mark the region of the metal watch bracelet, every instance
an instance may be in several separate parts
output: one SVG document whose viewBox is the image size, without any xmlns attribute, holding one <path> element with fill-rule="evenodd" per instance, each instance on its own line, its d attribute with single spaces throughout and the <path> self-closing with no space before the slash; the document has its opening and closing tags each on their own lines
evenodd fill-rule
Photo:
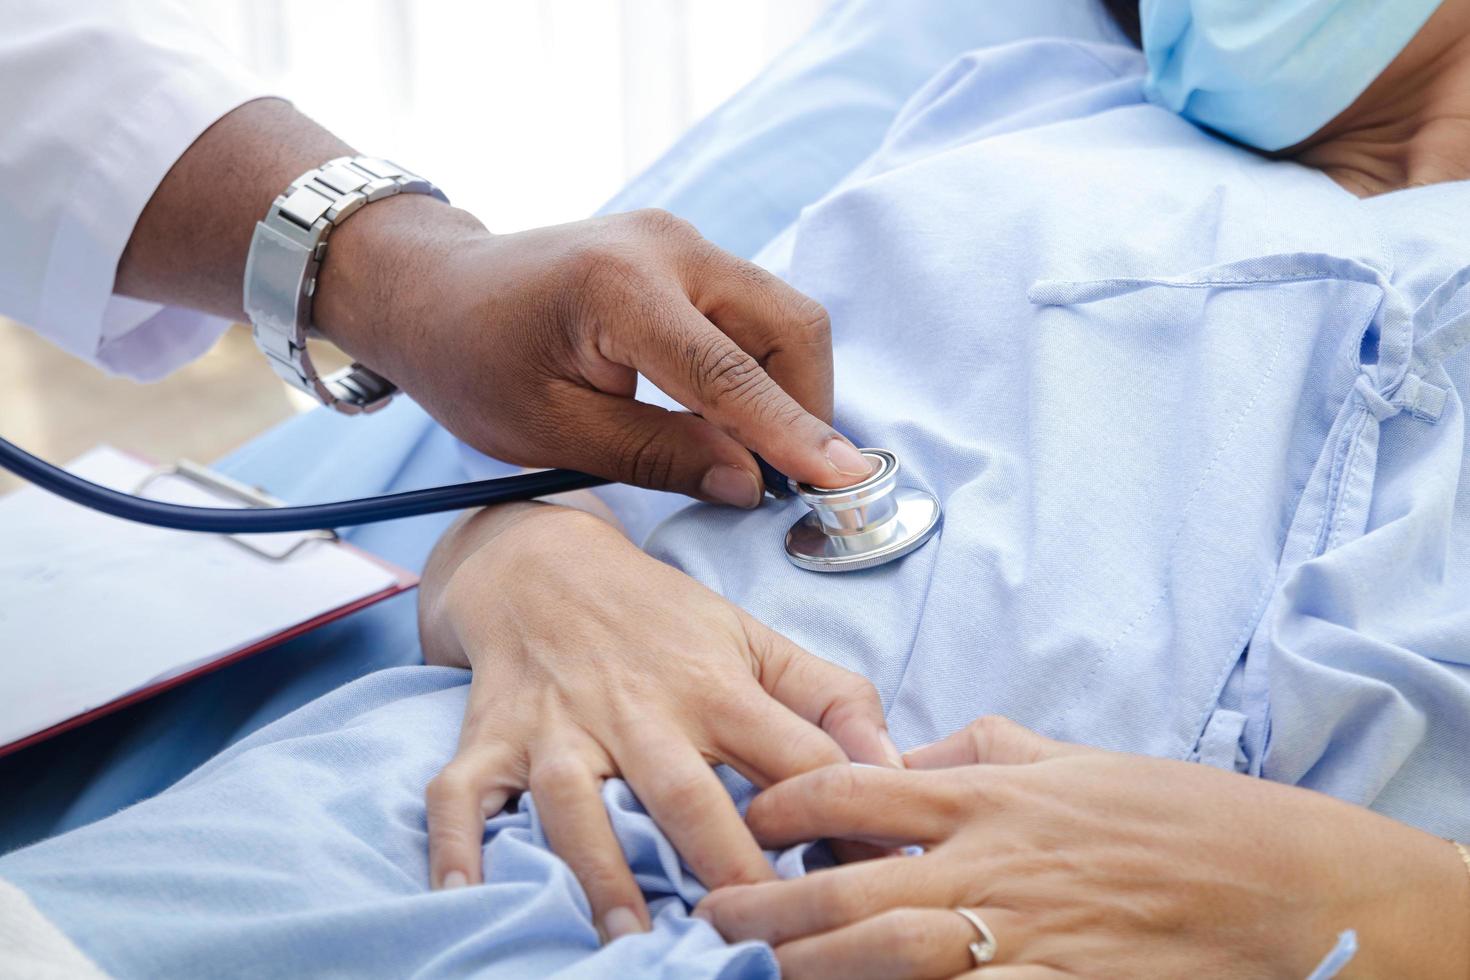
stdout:
<svg viewBox="0 0 1470 980">
<path fill-rule="evenodd" d="M 358 362 L 323 377 L 315 370 L 306 342 L 312 331 L 312 302 L 331 230 L 366 204 L 402 193 L 427 194 L 447 203 L 447 197 L 430 182 L 386 160 L 367 157 L 340 157 L 305 173 L 276 198 L 264 219 L 256 224 L 246 263 L 244 286 L 244 308 L 252 324 L 255 341 L 276 373 L 286 382 L 346 415 L 370 412 L 386 405 L 398 388 L 390 381 Z"/>
</svg>

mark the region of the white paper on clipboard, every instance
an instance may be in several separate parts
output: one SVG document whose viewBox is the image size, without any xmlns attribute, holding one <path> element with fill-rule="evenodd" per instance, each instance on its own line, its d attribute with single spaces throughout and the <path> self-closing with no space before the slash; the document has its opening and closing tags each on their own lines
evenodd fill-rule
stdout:
<svg viewBox="0 0 1470 980">
<path fill-rule="evenodd" d="M 343 544 L 314 541 L 275 562 L 225 537 L 153 528 L 108 517 L 29 486 L 0 499 L 0 746 L 5 746 L 92 710 L 251 647 L 326 614 L 378 594 L 391 594 L 412 582 L 410 576 Z M 105 445 L 91 450 L 67 467 L 72 473 L 115 489 L 132 492 L 154 467 Z M 150 486 L 148 496 L 173 502 L 217 506 L 236 506 L 181 478 L 162 478 Z M 281 552 L 299 535 L 268 535 L 279 540 Z"/>
</svg>

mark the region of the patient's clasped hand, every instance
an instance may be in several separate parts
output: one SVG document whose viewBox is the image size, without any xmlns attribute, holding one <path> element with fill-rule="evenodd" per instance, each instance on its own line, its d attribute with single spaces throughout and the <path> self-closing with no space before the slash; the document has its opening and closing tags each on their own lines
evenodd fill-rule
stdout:
<svg viewBox="0 0 1470 980">
<path fill-rule="evenodd" d="M 483 822 L 524 789 L 540 801 L 547 841 L 574 870 L 587 892 L 596 922 L 609 938 L 649 926 L 648 911 L 602 806 L 601 781 L 621 773 L 706 886 L 767 880 L 773 873 L 710 764 L 727 764 L 760 787 L 847 759 L 901 766 L 871 682 L 802 650 L 701 584 L 639 551 L 607 523 L 580 510 L 526 503 L 479 512 L 447 534 L 425 574 L 421 623 L 426 662 L 473 668 L 472 694 L 457 755 L 428 787 L 428 816 L 432 880 L 441 887 L 480 882 Z"/>
</svg>

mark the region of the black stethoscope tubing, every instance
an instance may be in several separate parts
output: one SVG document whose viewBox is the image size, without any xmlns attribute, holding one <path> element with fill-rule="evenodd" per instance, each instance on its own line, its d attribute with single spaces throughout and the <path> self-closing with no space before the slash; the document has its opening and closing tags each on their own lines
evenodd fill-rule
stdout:
<svg viewBox="0 0 1470 980">
<path fill-rule="evenodd" d="M 0 437 L 0 466 L 29 482 L 74 503 L 122 519 L 148 525 L 186 531 L 225 534 L 269 533 L 332 529 L 530 499 L 608 484 L 608 480 L 572 470 L 550 469 L 494 479 L 321 504 L 254 508 L 204 507 L 172 504 L 121 492 L 81 478 L 39 458 Z"/>
</svg>

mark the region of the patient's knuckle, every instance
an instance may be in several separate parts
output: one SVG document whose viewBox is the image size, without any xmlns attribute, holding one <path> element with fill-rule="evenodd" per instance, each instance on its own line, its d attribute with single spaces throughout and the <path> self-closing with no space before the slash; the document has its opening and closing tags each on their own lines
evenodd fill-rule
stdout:
<svg viewBox="0 0 1470 980">
<path fill-rule="evenodd" d="M 1021 724 L 1003 716 L 991 715 L 976 719 L 969 727 L 969 733 L 975 748 L 976 758 L 980 761 L 1008 762 L 1015 763 L 1040 761 L 1050 754 L 1049 740 Z"/>
<path fill-rule="evenodd" d="M 858 784 L 856 771 L 851 765 L 835 765 L 819 770 L 817 794 L 824 799 L 849 800 L 858 794 Z"/>
<path fill-rule="evenodd" d="M 916 970 L 926 965 L 932 958 L 935 950 L 941 948 L 949 937 L 933 910 L 905 907 L 889 910 L 874 918 L 873 926 L 882 944 L 893 951 L 907 970 Z"/>
<path fill-rule="evenodd" d="M 993 714 L 988 714 L 975 719 L 968 726 L 972 733 L 989 737 L 1007 734 L 1020 729 L 1019 725 L 1003 715 Z"/>
<path fill-rule="evenodd" d="M 739 887 L 733 887 L 709 891 L 698 903 L 698 908 L 702 915 L 718 930 L 729 923 L 734 915 L 738 914 L 742 908 L 743 896 L 747 890 Z"/>
<path fill-rule="evenodd" d="M 866 918 L 873 913 L 874 900 L 871 887 L 866 878 L 858 877 L 840 883 L 827 876 L 815 897 L 817 906 L 830 909 L 836 919 L 843 922 L 856 921 Z"/>
<path fill-rule="evenodd" d="M 990 755 L 995 746 L 1013 738 L 1022 730 L 1018 724 L 1001 715 L 985 715 L 974 720 L 966 727 L 979 752 L 979 757 L 983 759 Z"/>
<path fill-rule="evenodd" d="M 718 887 L 728 887 L 760 884 L 769 879 L 769 875 L 762 869 L 758 867 L 731 861 L 726 863 L 718 874 Z"/>
<path fill-rule="evenodd" d="M 746 823 L 758 836 L 776 829 L 782 816 L 789 811 L 787 804 L 780 802 L 771 792 L 757 794 L 747 807 L 746 814 Z"/>
<path fill-rule="evenodd" d="M 872 918 L 870 926 L 874 934 L 887 944 L 901 943 L 910 939 L 919 939 L 931 931 L 927 923 L 929 917 L 926 910 L 910 907 L 899 907 L 882 911 Z"/>
<path fill-rule="evenodd" d="M 616 866 L 610 856 L 598 854 L 581 861 L 575 869 L 576 877 L 592 901 L 599 903 L 605 903 L 626 890 L 627 874 Z"/>
<path fill-rule="evenodd" d="M 532 761 L 527 786 L 536 798 L 545 801 L 554 801 L 574 792 L 586 781 L 587 767 L 582 761 L 567 753 L 551 753 Z"/>
<path fill-rule="evenodd" d="M 656 791 L 669 811 L 687 814 L 701 812 L 708 797 L 708 786 L 702 772 L 675 771 L 666 773 L 659 778 Z"/>
<path fill-rule="evenodd" d="M 881 710 L 881 700 L 876 686 L 867 678 L 854 672 L 846 672 L 840 683 L 840 698 L 845 704 L 860 708 Z"/>
<path fill-rule="evenodd" d="M 425 792 L 430 806 L 442 806 L 452 804 L 467 795 L 471 789 L 471 781 L 465 766 L 452 764 L 441 771 L 428 782 Z"/>
<path fill-rule="evenodd" d="M 836 765 L 847 765 L 849 761 L 847 756 L 839 746 L 828 738 L 825 738 L 815 730 L 807 729 L 791 738 L 789 752 L 792 761 L 799 771 L 812 771 Z"/>
<path fill-rule="evenodd" d="M 854 767 L 844 762 L 819 768 L 803 778 L 809 780 L 800 798 L 796 799 L 766 797 L 767 807 L 777 811 L 770 816 L 778 817 L 782 811 L 789 812 L 812 809 L 815 804 L 829 812 L 846 812 L 858 795 L 859 789 Z"/>
</svg>

